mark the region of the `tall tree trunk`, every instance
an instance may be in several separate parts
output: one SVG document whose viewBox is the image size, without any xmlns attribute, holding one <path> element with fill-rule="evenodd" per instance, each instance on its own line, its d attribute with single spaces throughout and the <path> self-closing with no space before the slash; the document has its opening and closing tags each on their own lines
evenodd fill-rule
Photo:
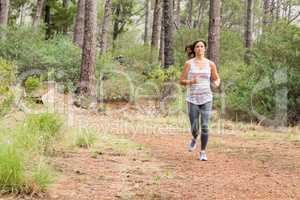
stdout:
<svg viewBox="0 0 300 200">
<path fill-rule="evenodd" d="M 151 43 L 151 61 L 157 60 L 157 51 L 159 43 L 160 32 L 161 26 L 161 0 L 155 0 L 153 22 L 152 34 Z"/>
<path fill-rule="evenodd" d="M 163 3 L 163 15 L 164 35 L 164 62 L 163 66 L 166 68 L 167 68 L 175 63 L 174 53 L 174 49 L 173 42 L 174 44 L 173 31 L 174 27 L 173 14 L 173 1 L 171 0 L 164 0 Z"/>
<path fill-rule="evenodd" d="M 220 38 L 220 0 L 210 0 L 209 22 L 208 44 L 208 58 L 214 62 L 215 62 L 216 65 L 219 66 L 219 58 Z"/>
<path fill-rule="evenodd" d="M 23 26 L 24 22 L 24 9 L 25 5 L 24 5 L 20 7 L 19 12 L 19 19 L 20 17 L 19 25 L 22 26 Z"/>
<path fill-rule="evenodd" d="M 118 35 L 120 33 L 119 22 L 120 24 L 119 20 L 121 13 L 121 9 L 122 9 L 120 5 L 121 4 L 117 4 L 115 10 L 115 18 L 113 26 L 113 41 L 115 41 L 116 40 Z"/>
<path fill-rule="evenodd" d="M 80 91 L 81 95 L 94 97 L 96 95 L 95 80 L 95 76 L 96 54 L 96 42 L 97 14 L 97 1 L 93 0 L 86 0 L 85 5 L 85 10 L 84 35 L 84 39 L 82 55 L 81 71 L 80 78 Z"/>
<path fill-rule="evenodd" d="M 282 18 L 285 18 L 287 16 L 288 4 L 286 1 L 287 0 L 284 0 L 282 3 L 283 10 L 282 13 Z"/>
<path fill-rule="evenodd" d="M 33 19 L 33 28 L 35 31 L 39 31 L 38 30 L 40 23 L 43 10 L 44 6 L 44 4 L 45 0 L 37 0 L 36 11 L 36 12 Z"/>
<path fill-rule="evenodd" d="M 151 5 L 151 1 L 149 0 L 145 0 L 145 21 L 144 36 L 144 44 L 146 44 L 147 45 L 149 41 L 149 33 L 150 19 Z"/>
<path fill-rule="evenodd" d="M 263 21 L 262 19 L 263 27 L 265 27 L 267 25 L 271 23 L 271 19 L 270 6 L 270 0 L 263 0 Z"/>
<path fill-rule="evenodd" d="M 176 3 L 176 7 L 175 18 L 176 28 L 179 28 L 180 26 L 180 22 L 181 18 L 180 20 L 180 15 L 181 5 L 180 7 L 181 0 L 177 0 L 175 1 Z"/>
<path fill-rule="evenodd" d="M 287 19 L 289 22 L 292 17 L 292 1 L 288 1 L 288 3 L 287 1 L 288 7 Z"/>
<path fill-rule="evenodd" d="M 85 7 L 85 0 L 78 0 L 77 5 L 77 13 L 75 25 L 74 32 L 74 43 L 80 46 L 81 48 L 83 45 L 84 29 L 84 25 Z"/>
<path fill-rule="evenodd" d="M 164 13 L 163 9 L 164 11 L 163 3 L 164 5 L 163 1 L 165 0 L 162 0 L 162 4 L 161 2 L 162 7 L 161 14 L 162 18 L 161 23 L 160 40 L 159 58 L 159 60 L 162 66 L 164 65 L 165 61 L 164 48 L 165 50 L 165 34 L 164 17 Z"/>
<path fill-rule="evenodd" d="M 276 18 L 276 0 L 271 0 L 270 5 L 270 15 L 273 22 Z"/>
<path fill-rule="evenodd" d="M 62 30 L 65 35 L 67 34 L 68 30 L 68 25 L 67 20 L 63 25 Z M 69 0 L 63 0 L 63 8 L 67 10 L 69 7 Z"/>
<path fill-rule="evenodd" d="M 105 5 L 104 17 L 102 27 L 100 42 L 100 54 L 102 54 L 106 52 L 107 51 L 108 41 L 108 35 L 110 22 L 112 7 L 111 9 L 112 3 L 112 1 L 110 0 L 106 0 Z"/>
<path fill-rule="evenodd" d="M 281 0 L 277 0 L 276 5 L 276 20 L 278 21 L 280 17 L 281 5 Z"/>
<path fill-rule="evenodd" d="M 46 5 L 45 8 L 45 16 L 46 32 L 46 39 L 49 39 L 51 36 L 51 9 L 49 5 Z"/>
<path fill-rule="evenodd" d="M 197 28 L 201 30 L 203 22 L 204 11 L 205 11 L 206 6 L 206 2 L 207 1 L 199 0 L 198 13 L 197 19 L 195 24 L 195 28 Z"/>
<path fill-rule="evenodd" d="M 245 61 L 248 65 L 250 62 L 250 49 L 252 45 L 252 14 L 253 0 L 247 0 L 246 3 L 246 11 L 245 28 L 245 36 L 244 34 L 245 40 L 245 46 L 246 50 L 245 55 Z"/>
<path fill-rule="evenodd" d="M 9 0 L 0 0 L 0 26 L 4 26 L 3 27 L 7 26 L 8 20 L 9 7 L 10 3 Z"/>
<path fill-rule="evenodd" d="M 193 17 L 192 19 L 193 13 L 193 0 L 188 0 L 187 5 L 187 15 L 188 13 L 187 17 L 187 21 L 186 22 L 188 27 L 190 28 L 192 27 L 192 23 Z"/>
</svg>

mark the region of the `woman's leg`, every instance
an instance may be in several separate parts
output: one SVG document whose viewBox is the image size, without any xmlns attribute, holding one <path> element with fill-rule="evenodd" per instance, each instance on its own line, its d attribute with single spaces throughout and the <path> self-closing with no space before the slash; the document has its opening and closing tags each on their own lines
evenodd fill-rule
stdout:
<svg viewBox="0 0 300 200">
<path fill-rule="evenodd" d="M 208 125 L 209 127 L 209 120 L 212 108 L 212 102 L 209 102 L 202 105 L 200 105 L 201 121 L 201 151 L 205 151 L 208 141 L 208 136 L 209 130 Z"/>
<path fill-rule="evenodd" d="M 191 103 L 189 101 L 188 104 L 188 110 L 191 127 L 191 131 L 193 136 L 193 140 L 194 139 L 196 140 L 198 136 L 199 132 L 199 114 L 200 114 L 199 110 L 199 106 Z"/>
</svg>

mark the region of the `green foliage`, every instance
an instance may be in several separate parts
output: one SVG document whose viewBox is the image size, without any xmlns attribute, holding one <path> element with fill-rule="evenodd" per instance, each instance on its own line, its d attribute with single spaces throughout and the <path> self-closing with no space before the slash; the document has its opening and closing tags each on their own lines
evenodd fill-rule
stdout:
<svg viewBox="0 0 300 200">
<path fill-rule="evenodd" d="M 24 140 L 25 145 L 28 141 L 30 145 L 31 141 L 36 141 L 39 148 L 45 151 L 53 141 L 57 138 L 59 131 L 62 126 L 62 121 L 58 115 L 50 113 L 44 113 L 40 114 L 34 114 L 28 115 L 25 121 L 24 125 L 26 130 L 30 130 L 30 135 L 24 137 L 29 140 L 31 138 L 33 139 L 30 141 Z"/>
<path fill-rule="evenodd" d="M 300 77 L 300 70 L 299 66 L 300 60 L 299 50 L 300 46 L 300 28 L 294 25 L 290 25 L 283 21 L 269 27 L 259 40 L 254 50 L 256 73 L 258 77 L 268 76 L 272 85 L 269 89 L 272 93 L 264 94 L 259 94 L 256 96 L 262 98 L 264 103 L 269 106 L 269 108 L 274 110 L 275 100 L 271 95 L 275 95 L 276 91 L 286 88 L 288 91 L 287 97 L 288 107 L 288 121 L 293 124 L 300 121 L 299 112 L 300 114 L 300 98 L 299 100 L 300 93 L 299 91 L 300 85 L 299 81 Z M 283 74 L 275 80 L 275 76 L 282 71 Z"/>
<path fill-rule="evenodd" d="M 52 168 L 48 165 L 47 165 L 45 160 L 40 160 L 40 162 L 35 164 L 38 164 L 32 168 L 32 181 L 31 185 L 35 187 L 35 192 L 45 191 L 45 190 L 54 180 L 54 173 Z"/>
<path fill-rule="evenodd" d="M 221 12 L 221 23 L 222 27 L 220 28 L 223 30 L 225 29 L 230 30 L 228 29 L 234 30 L 238 32 L 242 29 L 243 29 L 243 24 L 245 12 L 245 8 L 242 4 L 241 6 L 241 1 L 237 0 L 228 0 L 223 2 L 222 1 Z"/>
<path fill-rule="evenodd" d="M 121 61 L 122 65 L 124 65 L 128 67 L 128 69 L 138 72 L 142 73 L 146 65 L 150 64 L 150 47 L 145 45 L 139 44 L 136 42 L 125 39 L 129 36 L 122 35 L 122 37 L 119 41 L 130 41 L 129 43 L 121 42 L 117 45 L 121 45 L 115 50 L 114 51 L 114 57 L 122 56 L 123 60 Z"/>
<path fill-rule="evenodd" d="M 135 0 L 113 0 L 112 3 L 112 20 L 114 25 L 113 26 L 113 40 L 117 39 L 118 35 L 128 30 L 128 25 L 130 25 L 133 21 L 132 16 L 138 14 L 138 10 L 140 13 L 142 10 L 143 9 L 139 9 L 139 11 L 137 8 L 140 4 Z"/>
<path fill-rule="evenodd" d="M 0 161 L 1 159 L 0 166 L 0 190 L 19 191 L 20 189 L 24 183 L 24 162 L 22 158 L 22 154 L 17 149 L 15 144 L 8 138 L 6 138 L 2 136 L 1 138 L 0 136 Z"/>
<path fill-rule="evenodd" d="M 17 69 L 18 74 L 27 73 L 29 74 L 35 70 L 40 70 L 48 80 L 49 79 L 56 80 L 73 89 L 75 84 L 79 79 L 81 58 L 81 49 L 74 45 L 70 38 L 64 36 L 58 35 L 46 41 L 42 33 L 36 33 L 27 28 L 12 28 L 7 31 L 5 39 L 0 40 L 0 56 L 9 60 L 14 60 L 18 68 Z"/>
<path fill-rule="evenodd" d="M 27 78 L 25 82 L 25 88 L 28 93 L 31 93 L 37 89 L 41 86 L 41 82 L 39 77 L 35 76 L 31 76 Z"/>
<path fill-rule="evenodd" d="M 226 110 L 228 115 L 229 113 L 232 117 L 236 114 L 240 115 L 239 116 L 239 120 L 246 116 L 247 120 L 251 114 L 251 92 L 257 81 L 257 77 L 252 73 L 254 67 L 244 65 L 246 64 L 236 62 L 228 62 L 223 64 L 221 69 L 220 74 L 225 90 L 226 96 Z M 221 105 L 221 99 L 215 98 L 217 106 L 220 107 Z"/>
<path fill-rule="evenodd" d="M 224 68 L 223 65 L 224 64 L 232 62 L 238 63 L 242 63 L 244 58 L 244 42 L 242 37 L 240 33 L 236 31 L 224 30 L 222 31 L 221 32 L 221 36 L 220 43 L 221 41 L 220 48 L 220 68 Z"/>
<path fill-rule="evenodd" d="M 13 64 L 1 58 L 0 59 L 0 94 L 4 94 L 8 92 L 11 85 L 14 82 L 15 78 L 15 74 L 14 76 L 15 70 Z"/>
<path fill-rule="evenodd" d="M 24 123 L 20 126 L 16 127 L 14 132 L 14 137 L 20 148 L 25 149 L 28 151 L 40 152 L 45 153 L 49 153 L 51 149 L 53 144 L 59 136 L 59 131 L 62 126 L 62 119 L 55 114 L 49 113 L 43 113 L 41 114 L 31 114 L 27 116 Z"/>
<path fill-rule="evenodd" d="M 81 147 L 88 148 L 92 146 L 96 141 L 98 137 L 97 132 L 95 130 L 84 128 L 80 129 L 79 129 L 78 133 L 77 131 L 75 142 L 76 146 Z"/>
<path fill-rule="evenodd" d="M 128 52 L 122 49 L 117 52 L 124 52 L 125 55 L 112 57 L 110 53 L 105 54 L 100 57 L 97 62 L 97 79 L 100 80 L 99 85 L 98 95 L 99 99 L 106 101 L 111 100 L 115 101 L 122 100 L 130 101 L 133 100 L 134 92 L 134 88 L 142 84 L 145 78 L 142 74 L 146 62 L 142 60 L 143 55 L 139 61 L 133 57 L 134 53 L 130 53 L 131 50 L 127 50 Z M 116 55 L 120 55 L 122 54 L 117 54 L 115 51 Z"/>
<path fill-rule="evenodd" d="M 220 65 L 224 64 L 227 62 L 236 61 L 243 62 L 244 50 L 243 37 L 239 32 L 225 29 L 221 31 L 220 47 Z M 181 28 L 176 32 L 175 39 L 175 50 L 176 48 L 175 55 L 176 61 L 180 66 L 180 68 L 183 68 L 183 65 L 188 58 L 185 52 L 185 46 L 191 44 L 195 41 L 201 39 L 207 40 L 207 31 L 196 29 Z"/>
<path fill-rule="evenodd" d="M 0 59 L 0 117 L 4 115 L 10 110 L 12 102 L 14 97 L 13 94 L 12 85 L 15 80 L 15 72 L 14 65 L 11 63 L 1 58 Z"/>
<path fill-rule="evenodd" d="M 179 77 L 180 71 L 179 67 L 175 66 L 170 66 L 169 68 L 165 69 L 159 66 L 160 65 L 154 65 L 156 66 L 151 66 L 153 67 L 149 70 L 148 71 L 148 78 L 151 80 L 155 80 L 156 83 L 162 84 L 166 81 L 170 80 L 174 80 L 178 78 L 176 77 Z"/>
<path fill-rule="evenodd" d="M 287 101 L 288 124 L 294 124 L 299 122 L 300 104 L 299 97 L 300 95 L 299 90 L 300 86 L 299 79 L 300 70 L 299 66 L 300 60 L 299 52 L 300 42 L 300 31 L 299 27 L 289 25 L 284 22 L 281 22 L 270 27 L 266 31 L 254 44 L 252 52 L 252 63 L 249 65 L 242 64 L 240 55 L 235 55 L 231 52 L 234 59 L 224 59 L 220 71 L 222 80 L 225 87 L 226 97 L 226 105 L 229 112 L 239 114 L 239 119 L 247 119 L 255 117 L 253 110 L 270 119 L 274 119 L 277 112 L 276 101 L 276 95 L 279 90 L 288 90 Z M 229 47 L 228 52 L 223 53 L 230 57 L 230 50 L 233 47 Z M 262 87 L 261 90 L 256 91 L 256 87 Z M 233 45 L 240 48 L 239 45 Z"/>
<path fill-rule="evenodd" d="M 33 115 L 29 115 L 24 122 L 16 124 L 13 128 L 5 129 L 0 128 L 0 190 L 8 192 L 36 192 L 43 191 L 53 180 L 53 170 L 49 167 L 45 158 L 44 157 L 46 144 L 48 148 L 55 143 L 50 142 L 56 140 L 62 121 L 53 114 L 45 113 L 43 114 Z"/>
<path fill-rule="evenodd" d="M 51 14 L 51 22 L 52 20 L 50 27 L 52 30 L 58 33 L 60 33 L 64 32 L 64 28 L 66 27 L 68 29 L 73 24 L 75 15 L 76 15 L 76 1 L 68 1 L 68 5 L 64 5 L 63 2 L 64 1 L 51 0 L 47 0 L 46 4 L 50 6 L 52 11 Z"/>
</svg>

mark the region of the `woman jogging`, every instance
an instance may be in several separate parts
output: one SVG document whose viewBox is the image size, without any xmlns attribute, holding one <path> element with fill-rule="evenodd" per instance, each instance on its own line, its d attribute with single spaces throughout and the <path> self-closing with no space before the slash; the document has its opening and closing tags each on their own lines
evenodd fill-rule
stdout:
<svg viewBox="0 0 300 200">
<path fill-rule="evenodd" d="M 208 127 L 209 119 L 212 108 L 213 95 L 210 86 L 212 80 L 212 87 L 219 87 L 220 83 L 220 79 L 217 70 L 216 65 L 205 57 L 206 46 L 206 42 L 202 40 L 199 40 L 187 47 L 191 49 L 188 53 L 189 60 L 185 62 L 183 70 L 180 77 L 180 83 L 188 87 L 187 90 L 187 96 L 186 100 L 188 104 L 188 111 L 191 127 L 192 137 L 191 141 L 189 145 L 189 151 L 193 151 L 196 147 L 197 139 L 199 132 L 199 115 L 201 118 L 201 149 L 199 157 L 200 160 L 204 161 L 208 160 L 205 152 L 208 141 Z"/>
</svg>

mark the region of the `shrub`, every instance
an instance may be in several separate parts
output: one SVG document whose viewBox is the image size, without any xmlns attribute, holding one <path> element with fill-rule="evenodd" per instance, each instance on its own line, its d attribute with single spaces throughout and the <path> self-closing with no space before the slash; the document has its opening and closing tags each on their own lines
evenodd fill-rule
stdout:
<svg viewBox="0 0 300 200">
<path fill-rule="evenodd" d="M 300 95 L 299 90 L 300 86 L 299 79 L 300 70 L 299 66 L 300 58 L 299 54 L 300 40 L 300 28 L 293 25 L 289 25 L 284 22 L 279 22 L 278 24 L 274 24 L 267 29 L 262 36 L 255 41 L 252 51 L 252 60 L 250 65 L 245 65 L 238 56 L 234 55 L 235 60 L 224 60 L 220 70 L 222 82 L 226 86 L 226 100 L 227 112 L 234 114 L 238 114 L 240 119 L 244 119 L 248 120 L 258 117 L 254 115 L 253 110 L 262 115 L 270 119 L 276 119 L 276 114 L 284 115 L 283 111 L 278 111 L 277 102 L 276 98 L 285 97 L 283 93 L 278 97 L 280 91 L 287 91 L 287 99 L 281 99 L 287 103 L 288 124 L 295 124 L 300 121 L 299 115 L 300 111 L 299 97 Z M 262 88 L 256 92 L 256 87 Z M 283 120 L 281 118 L 276 120 Z"/>
<path fill-rule="evenodd" d="M 254 66 L 248 66 L 243 63 L 235 62 L 228 62 L 224 64 L 220 70 L 220 74 L 226 95 L 225 98 L 227 117 L 230 117 L 234 119 L 237 114 L 240 119 L 248 120 L 252 118 L 251 101 L 251 92 L 255 84 L 256 84 L 257 78 L 252 72 Z M 222 102 L 220 98 L 215 97 L 216 106 L 220 108 Z"/>
<path fill-rule="evenodd" d="M 0 190 L 7 192 L 15 192 L 34 193 L 42 191 L 53 181 L 54 174 L 52 169 L 48 166 L 47 161 L 44 156 L 46 150 L 53 146 L 53 145 L 62 123 L 61 119 L 54 114 L 46 113 L 41 114 L 29 115 L 24 122 L 16 124 L 13 128 L 0 130 Z"/>
<path fill-rule="evenodd" d="M 31 76 L 27 78 L 25 82 L 25 88 L 28 93 L 31 93 L 37 89 L 41 86 L 41 82 L 39 77 L 35 76 Z"/>
<path fill-rule="evenodd" d="M 12 102 L 14 97 L 13 94 L 12 86 L 14 81 L 15 81 L 15 72 L 14 65 L 11 63 L 1 58 L 0 59 L 0 117 L 6 114 L 10 110 Z"/>
<path fill-rule="evenodd" d="M 96 142 L 97 138 L 97 132 L 91 129 L 86 128 L 82 128 L 77 132 L 75 142 L 76 146 L 81 147 L 87 148 L 90 147 Z"/>
<path fill-rule="evenodd" d="M 43 33 L 33 32 L 31 28 L 11 28 L 7 30 L 5 39 L 0 40 L 0 56 L 8 60 L 14 60 L 14 61 L 18 67 L 17 70 L 18 74 L 25 73 L 34 73 L 33 70 L 39 70 L 42 72 L 46 79 L 50 79 L 62 82 L 65 86 L 69 86 L 72 90 L 79 79 L 81 58 L 81 49 L 74 45 L 71 39 L 65 36 L 57 35 L 48 40 L 45 41 Z"/>
<path fill-rule="evenodd" d="M 20 191 L 24 184 L 24 176 L 25 174 L 23 157 L 21 153 L 16 147 L 16 146 L 11 139 L 6 138 L 2 138 L 0 141 L 0 161 L 1 159 L 0 166 L 0 189 L 2 190 L 15 192 Z"/>
<path fill-rule="evenodd" d="M 120 64 L 108 53 L 101 56 L 97 63 L 97 78 L 99 82 L 98 89 L 98 94 L 99 100 L 108 101 L 118 101 L 122 100 L 129 101 L 133 100 L 134 92 L 134 88 L 139 85 L 143 83 L 145 78 L 138 70 L 133 67 Z"/>
<path fill-rule="evenodd" d="M 35 190 L 31 192 L 35 192 L 35 193 L 44 191 L 54 180 L 54 173 L 52 168 L 48 165 L 47 165 L 45 160 L 41 160 L 37 163 L 34 164 L 36 164 L 32 169 L 31 176 L 32 177 L 28 179 L 28 184 L 32 185 L 31 186 L 31 190 Z"/>
<path fill-rule="evenodd" d="M 43 113 L 41 114 L 34 114 L 28 115 L 25 121 L 24 128 L 29 131 L 27 131 L 28 135 L 22 134 L 22 136 L 27 139 L 23 141 L 25 145 L 31 144 L 33 142 L 37 142 L 38 147 L 43 150 L 46 151 L 49 147 L 49 146 L 57 137 L 59 133 L 59 131 L 63 124 L 61 119 L 58 115 L 50 113 Z"/>
<path fill-rule="evenodd" d="M 299 66 L 300 60 L 299 50 L 300 46 L 300 28 L 295 25 L 287 24 L 285 21 L 276 23 L 267 30 L 264 35 L 260 38 L 255 46 L 254 53 L 256 73 L 257 77 L 268 77 L 272 85 L 264 91 L 262 91 L 256 95 L 256 98 L 260 100 L 265 106 L 260 109 L 266 113 L 270 113 L 270 110 L 276 111 L 275 104 L 276 104 L 274 96 L 275 96 L 276 92 L 282 89 L 286 89 L 288 91 L 287 98 L 287 104 L 288 122 L 291 124 L 295 124 L 300 121 L 300 98 L 299 100 L 300 93 L 299 91 L 300 85 L 299 81 L 300 77 L 300 70 Z M 279 75 L 280 77 L 275 77 Z"/>
</svg>

